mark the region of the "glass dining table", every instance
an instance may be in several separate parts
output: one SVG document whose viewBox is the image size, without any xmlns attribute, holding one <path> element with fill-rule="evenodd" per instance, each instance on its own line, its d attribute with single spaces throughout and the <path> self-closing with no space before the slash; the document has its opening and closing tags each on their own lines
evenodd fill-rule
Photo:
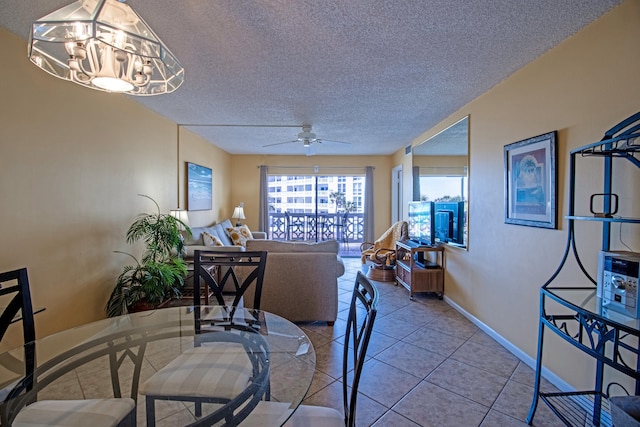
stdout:
<svg viewBox="0 0 640 427">
<path fill-rule="evenodd" d="M 184 352 L 207 341 L 206 346 L 226 341 L 225 334 L 240 334 L 265 350 L 265 374 L 254 380 L 253 387 L 260 391 L 259 400 L 270 400 L 278 404 L 268 406 L 272 409 L 269 417 L 260 417 L 258 425 L 282 425 L 296 409 L 309 389 L 315 369 L 315 351 L 309 339 L 299 327 L 286 319 L 265 311 L 238 308 L 229 322 L 229 308 L 220 306 L 182 306 L 135 313 L 97 321 L 59 332 L 7 352 L 0 354 L 0 397 L 3 402 L 0 409 L 5 420 L 11 420 L 25 405 L 36 400 L 57 400 L 132 397 L 137 403 L 137 426 L 146 425 L 144 396 L 138 393 L 139 386 Z M 201 418 L 195 418 L 193 405 L 175 401 L 157 402 L 156 419 L 172 425 L 189 425 L 221 409 L 225 404 L 203 404 Z M 212 421 L 210 425 L 255 425 L 257 417 L 248 416 L 246 420 L 238 419 L 233 414 L 221 420 Z M 35 352 L 35 371 L 31 374 L 25 373 L 25 355 L 30 351 Z M 256 406 L 256 402 L 247 401 L 247 407 Z M 267 382 L 256 386 L 255 381 Z"/>
</svg>

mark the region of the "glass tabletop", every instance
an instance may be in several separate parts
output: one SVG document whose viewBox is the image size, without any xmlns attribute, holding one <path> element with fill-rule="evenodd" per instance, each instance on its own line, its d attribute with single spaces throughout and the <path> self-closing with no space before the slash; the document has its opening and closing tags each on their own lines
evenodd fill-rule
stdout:
<svg viewBox="0 0 640 427">
<path fill-rule="evenodd" d="M 573 288 L 569 287 L 559 287 L 553 288 L 549 287 L 543 290 L 548 295 L 562 300 L 579 309 L 585 310 L 597 316 L 621 326 L 636 330 L 640 330 L 640 320 L 626 315 L 618 311 L 609 308 L 603 305 L 602 298 L 597 296 L 597 291 L 595 287 L 577 287 Z"/>
<path fill-rule="evenodd" d="M 137 395 L 138 386 L 185 351 L 193 347 L 204 334 L 209 338 L 240 331 L 257 333 L 268 349 L 271 400 L 279 402 L 282 414 L 273 418 L 275 425 L 281 425 L 299 405 L 309 388 L 315 369 L 315 354 L 313 346 L 302 330 L 290 321 L 268 312 L 239 308 L 233 314 L 233 319 L 229 320 L 230 309 L 220 306 L 202 306 L 198 311 L 192 307 L 176 307 L 142 312 L 101 320 L 59 332 L 22 347 L 0 354 L 0 383 L 3 400 L 8 398 L 19 409 L 21 403 L 10 396 L 27 383 L 25 375 L 25 348 L 30 347 L 35 349 L 34 390 L 30 393 L 40 400 L 84 399 L 122 397 L 132 397 L 138 401 L 138 425 L 145 425 L 144 406 L 144 396 Z M 200 327 L 202 333 L 196 334 L 196 322 Z"/>
</svg>

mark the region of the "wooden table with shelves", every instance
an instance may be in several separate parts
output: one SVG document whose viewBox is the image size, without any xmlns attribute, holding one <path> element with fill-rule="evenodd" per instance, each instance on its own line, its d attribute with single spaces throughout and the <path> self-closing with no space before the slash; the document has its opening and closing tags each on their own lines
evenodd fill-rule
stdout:
<svg viewBox="0 0 640 427">
<path fill-rule="evenodd" d="M 396 242 L 396 281 L 407 289 L 410 294 L 410 299 L 413 299 L 414 293 L 419 292 L 427 292 L 436 293 L 441 300 L 443 298 L 444 288 L 445 256 L 444 246 L 440 245 L 422 245 L 410 240 Z"/>
<path fill-rule="evenodd" d="M 187 266 L 187 275 L 184 281 L 184 285 L 181 291 L 181 298 L 178 300 L 182 303 L 176 303 L 172 305 L 193 305 L 194 293 L 194 265 L 191 261 Z M 200 295 L 204 305 L 209 305 L 209 300 L 213 295 L 213 291 L 210 289 L 205 281 L 201 279 Z M 212 275 L 217 277 L 219 281 L 219 270 L 217 266 L 210 266 L 209 269 Z"/>
</svg>

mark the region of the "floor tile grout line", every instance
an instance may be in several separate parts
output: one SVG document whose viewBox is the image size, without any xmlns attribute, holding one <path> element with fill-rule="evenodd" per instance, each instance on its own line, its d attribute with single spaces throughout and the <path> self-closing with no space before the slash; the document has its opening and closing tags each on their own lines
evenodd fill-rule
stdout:
<svg viewBox="0 0 640 427">
<path fill-rule="evenodd" d="M 469 364 L 463 360 L 459 360 L 454 357 L 455 353 L 468 343 L 474 343 L 486 347 L 490 347 L 482 342 L 473 341 L 474 336 L 478 333 L 479 329 L 466 337 L 450 334 L 445 331 L 439 331 L 445 335 L 463 338 L 462 342 L 447 356 L 441 355 L 444 359 L 434 367 L 417 385 L 413 387 L 407 392 L 391 407 L 374 420 L 372 424 L 378 422 L 386 415 L 390 412 L 392 412 L 412 422 L 417 422 L 395 411 L 394 408 L 414 390 L 421 382 L 426 382 L 462 397 L 463 398 L 487 408 L 487 410 L 478 425 L 482 424 L 493 410 L 514 420 L 519 420 L 512 416 L 501 412 L 494 408 L 495 405 L 504 393 L 506 388 L 510 381 L 519 382 L 514 380 L 513 378 L 518 368 L 520 360 L 516 365 L 508 377 L 503 376 L 487 370 L 483 368 Z M 467 396 L 460 394 L 454 390 L 449 390 L 433 383 L 429 382 L 428 378 L 440 367 L 449 360 L 466 365 L 473 369 L 476 369 L 499 376 L 505 380 L 495 398 L 489 406 L 485 404 L 478 402 Z M 407 334 L 395 343 L 374 355 L 371 360 L 375 360 L 381 363 L 388 364 L 376 357 L 399 342 L 415 346 L 415 344 L 404 340 L 412 334 Z M 408 306 L 402 306 L 378 318 L 381 319 L 393 315 Z M 439 317 L 435 316 L 416 329 L 428 328 L 428 325 Z M 376 402 L 381 404 L 386 408 L 384 404 L 363 393 L 366 396 Z M 422 304 L 419 304 L 425 309 L 430 309 Z M 382 332 L 377 332 L 385 336 L 390 336 Z M 411 373 L 400 369 L 401 371 L 411 375 Z"/>
</svg>

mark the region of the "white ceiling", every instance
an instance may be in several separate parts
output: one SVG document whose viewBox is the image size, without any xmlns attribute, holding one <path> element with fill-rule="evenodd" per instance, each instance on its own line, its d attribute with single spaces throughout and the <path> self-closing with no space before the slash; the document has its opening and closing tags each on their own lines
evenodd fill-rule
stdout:
<svg viewBox="0 0 640 427">
<path fill-rule="evenodd" d="M 623 1 L 620 0 L 292 0 L 129 0 L 128 4 L 138 12 L 182 63 L 185 69 L 185 82 L 174 94 L 134 98 L 140 103 L 180 124 L 207 124 L 190 129 L 231 154 L 304 154 L 303 143 L 261 146 L 295 139 L 303 124 L 311 124 L 318 137 L 328 140 L 347 141 L 352 144 L 324 143 L 317 147 L 317 155 L 386 155 L 403 148 L 424 132 L 525 65 Z M 67 0 L 2 0 L 0 26 L 27 39 L 31 22 L 71 2 Z"/>
</svg>

